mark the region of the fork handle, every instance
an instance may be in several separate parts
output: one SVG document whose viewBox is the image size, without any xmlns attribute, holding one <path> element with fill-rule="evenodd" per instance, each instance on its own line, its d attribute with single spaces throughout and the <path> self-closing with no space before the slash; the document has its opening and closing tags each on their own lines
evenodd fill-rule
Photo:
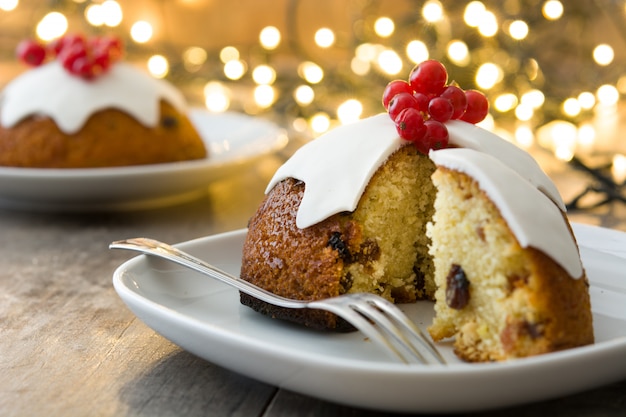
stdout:
<svg viewBox="0 0 626 417">
<path fill-rule="evenodd" d="M 153 239 L 139 237 L 112 242 L 109 246 L 110 249 L 124 249 L 131 250 L 158 257 L 174 262 L 216 279 L 245 293 L 268 303 L 278 306 L 288 308 L 306 308 L 308 302 L 289 299 L 278 296 L 251 283 L 228 273 L 198 258 L 168 244 Z"/>
</svg>

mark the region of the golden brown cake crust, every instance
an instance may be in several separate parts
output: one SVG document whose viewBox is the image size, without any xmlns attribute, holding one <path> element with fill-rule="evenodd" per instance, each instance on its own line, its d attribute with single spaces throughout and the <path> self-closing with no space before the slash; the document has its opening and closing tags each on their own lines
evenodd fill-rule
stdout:
<svg viewBox="0 0 626 417">
<path fill-rule="evenodd" d="M 425 233 L 425 225 L 431 214 L 434 189 L 429 178 L 434 166 L 426 156 L 419 154 L 413 146 L 405 146 L 393 154 L 371 179 L 355 211 L 336 214 L 310 227 L 299 229 L 296 224 L 296 214 L 304 193 L 305 183 L 290 178 L 278 183 L 269 193 L 251 220 L 243 251 L 241 277 L 267 290 L 289 298 L 313 300 L 337 296 L 349 292 L 371 292 L 396 302 L 413 302 L 418 298 L 426 298 L 434 292 L 424 289 L 425 281 L 431 281 L 432 262 L 428 258 Z M 314 327 L 337 329 L 338 325 L 333 315 L 317 313 L 310 315 L 301 311 L 279 311 L 242 294 L 241 302 L 274 317 L 293 319 Z M 408 196 L 398 202 L 397 196 Z"/>
<path fill-rule="evenodd" d="M 205 158 L 207 154 L 204 143 L 187 117 L 180 113 L 165 101 L 161 101 L 160 106 L 161 118 L 158 126 L 150 128 L 144 126 L 124 112 L 114 109 L 105 109 L 91 116 L 81 130 L 74 134 L 67 135 L 58 128 L 51 118 L 39 116 L 31 116 L 11 128 L 0 127 L 0 165 L 5 166 L 41 168 L 87 168 L 138 165 L 179 161 Z"/>
<path fill-rule="evenodd" d="M 340 282 L 343 263 L 339 251 L 332 248 L 329 243 L 332 232 L 343 232 L 336 215 L 311 228 L 300 229 L 295 225 L 297 211 L 304 192 L 304 183 L 293 179 L 288 179 L 278 184 L 267 196 L 249 223 L 250 232 L 244 244 L 241 274 L 241 278 L 276 294 L 289 298 L 304 300 L 313 300 L 338 296 L 344 292 Z M 241 302 L 267 315 L 294 320 L 315 328 L 336 328 L 337 324 L 335 315 L 322 312 L 305 313 L 297 310 L 282 310 L 242 294 Z"/>
</svg>

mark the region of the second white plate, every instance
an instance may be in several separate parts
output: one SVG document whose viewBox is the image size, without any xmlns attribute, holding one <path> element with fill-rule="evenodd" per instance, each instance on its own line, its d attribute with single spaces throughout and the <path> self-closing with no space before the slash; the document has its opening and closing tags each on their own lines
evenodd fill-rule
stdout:
<svg viewBox="0 0 626 417">
<path fill-rule="evenodd" d="M 312 396 L 352 406 L 399 412 L 450 412 L 483 410 L 552 398 L 588 389 L 626 378 L 626 258 L 626 249 L 617 256 L 594 249 L 598 243 L 608 239 L 619 244 L 612 248 L 626 248 L 626 234 L 596 227 L 574 225 L 575 230 L 590 281 L 596 343 L 590 346 L 502 363 L 468 364 L 457 360 L 448 344 L 437 344 L 449 362 L 449 366 L 397 364 L 359 333 L 342 334 L 317 332 L 284 322 L 270 319 L 240 305 L 237 291 L 221 283 L 165 261 L 141 255 L 123 264 L 115 271 L 113 282 L 118 294 L 134 313 L 149 326 L 183 348 L 207 360 L 262 381 Z M 234 274 L 238 274 L 245 229 L 183 243 L 180 247 Z M 401 306 L 418 325 L 425 327 L 431 322 L 433 313 L 432 302 Z"/>
<path fill-rule="evenodd" d="M 189 116 L 208 147 L 210 155 L 205 159 L 172 163 L 120 167 L 85 169 L 39 169 L 8 167 L 0 167 L 0 207 L 34 210 L 55 211 L 125 210 L 151 208 L 173 204 L 197 198 L 211 182 L 225 177 L 260 157 L 281 149 L 288 143 L 285 131 L 271 122 L 237 113 L 226 113 L 214 114 L 202 109 L 192 109 Z"/>
</svg>

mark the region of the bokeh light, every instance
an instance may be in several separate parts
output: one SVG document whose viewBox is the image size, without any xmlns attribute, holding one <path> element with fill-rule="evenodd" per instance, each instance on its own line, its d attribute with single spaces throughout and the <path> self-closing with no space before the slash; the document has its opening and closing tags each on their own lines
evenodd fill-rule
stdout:
<svg viewBox="0 0 626 417">
<path fill-rule="evenodd" d="M 68 20 L 61 12 L 50 12 L 43 17 L 41 21 L 37 24 L 36 33 L 39 38 L 44 41 L 49 41 L 65 34 L 68 28 Z"/>
<path fill-rule="evenodd" d="M 159 78 L 164 78 L 168 74 L 169 70 L 169 63 L 166 57 L 157 54 L 150 57 L 147 63 L 148 70 L 154 77 Z"/>
<path fill-rule="evenodd" d="M 327 48 L 333 45 L 335 41 L 335 34 L 331 29 L 327 28 L 321 28 L 316 31 L 314 36 L 314 40 L 317 46 L 323 48 Z"/>
<path fill-rule="evenodd" d="M 276 27 L 272 26 L 267 26 L 261 30 L 259 36 L 259 40 L 262 47 L 268 50 L 276 49 L 279 45 L 281 41 L 281 33 Z"/>
<path fill-rule="evenodd" d="M 153 30 L 152 26 L 149 22 L 145 21 L 137 21 L 132 25 L 130 33 L 131 37 L 135 42 L 140 43 L 146 43 L 152 38 L 153 34 Z"/>
</svg>

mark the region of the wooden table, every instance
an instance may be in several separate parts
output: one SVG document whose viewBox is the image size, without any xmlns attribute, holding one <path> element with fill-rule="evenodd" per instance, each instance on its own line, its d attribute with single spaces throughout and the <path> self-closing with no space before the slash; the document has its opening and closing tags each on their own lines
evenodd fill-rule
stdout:
<svg viewBox="0 0 626 417">
<path fill-rule="evenodd" d="M 383 414 L 332 404 L 262 383 L 214 365 L 185 352 L 144 325 L 124 305 L 113 289 L 111 281 L 113 269 L 134 255 L 128 252 L 107 250 L 110 241 L 128 237 L 147 236 L 174 243 L 243 227 L 261 199 L 263 188 L 279 162 L 272 157 L 232 178 L 211 184 L 205 197 L 179 206 L 139 212 L 97 213 L 43 213 L 0 210 L 0 416 L 19 416 L 332 416 L 377 416 Z M 626 385 L 625 381 L 563 398 L 502 410 L 476 414 L 480 416 L 539 416 L 626 416 Z M 624 206 L 602 208 L 597 214 L 573 215 L 574 219 L 626 230 Z"/>
</svg>

